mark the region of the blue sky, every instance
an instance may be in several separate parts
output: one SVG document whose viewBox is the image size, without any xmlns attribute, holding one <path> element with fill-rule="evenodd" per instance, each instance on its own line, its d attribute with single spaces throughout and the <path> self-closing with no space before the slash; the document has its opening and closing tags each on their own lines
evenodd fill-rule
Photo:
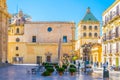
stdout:
<svg viewBox="0 0 120 80">
<path fill-rule="evenodd" d="M 96 17 L 98 20 L 102 21 L 102 15 L 103 11 L 109 7 L 115 0 L 7 0 L 8 7 L 8 11 L 12 14 L 12 13 L 16 13 L 17 11 L 17 4 L 20 10 L 21 9 L 25 12 L 23 13 L 29 14 L 32 18 L 33 21 L 72 21 L 76 22 L 76 24 L 83 18 L 86 12 L 86 8 L 89 7 L 90 7 L 92 12 Z"/>
<path fill-rule="evenodd" d="M 76 27 L 79 22 L 84 16 L 86 12 L 86 8 L 89 7 L 91 8 L 91 11 L 96 17 L 100 22 L 102 25 L 102 13 L 116 0 L 7 0 L 8 8 L 9 13 L 14 14 L 12 13 L 17 13 L 18 9 L 23 11 L 24 13 L 29 15 L 31 16 L 33 21 L 73 21 L 76 23 Z"/>
</svg>

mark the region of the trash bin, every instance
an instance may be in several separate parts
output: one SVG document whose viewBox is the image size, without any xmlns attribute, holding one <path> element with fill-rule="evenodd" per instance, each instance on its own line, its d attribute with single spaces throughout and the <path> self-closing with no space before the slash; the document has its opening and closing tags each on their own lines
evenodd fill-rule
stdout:
<svg viewBox="0 0 120 80">
<path fill-rule="evenodd" d="M 109 71 L 108 70 L 104 70 L 103 73 L 103 78 L 105 78 L 109 79 Z"/>
</svg>

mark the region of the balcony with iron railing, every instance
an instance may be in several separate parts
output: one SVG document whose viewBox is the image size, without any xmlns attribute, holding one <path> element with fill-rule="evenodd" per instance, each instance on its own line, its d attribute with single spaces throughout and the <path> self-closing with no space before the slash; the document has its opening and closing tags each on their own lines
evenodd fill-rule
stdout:
<svg viewBox="0 0 120 80">
<path fill-rule="evenodd" d="M 115 49 L 114 50 L 113 48 L 112 53 L 117 56 L 120 55 L 119 53 L 119 49 L 117 48 Z"/>
<path fill-rule="evenodd" d="M 120 33 L 113 33 L 110 35 L 105 36 L 107 37 L 103 37 L 103 42 L 108 42 L 116 40 L 119 40 L 120 38 Z"/>
<path fill-rule="evenodd" d="M 108 16 L 104 22 L 103 23 L 103 27 L 112 22 L 115 20 L 117 20 L 115 19 L 120 17 L 120 12 L 117 12 L 117 11 L 112 15 Z"/>
<path fill-rule="evenodd" d="M 105 42 L 106 41 L 106 37 L 103 37 L 102 42 Z"/>
<path fill-rule="evenodd" d="M 107 56 L 106 51 L 102 51 L 103 56 Z"/>
<path fill-rule="evenodd" d="M 118 51 L 115 49 L 110 50 L 112 51 L 112 54 L 114 54 Z"/>
<path fill-rule="evenodd" d="M 120 38 L 120 33 L 116 33 L 115 38 Z"/>
<path fill-rule="evenodd" d="M 112 49 L 108 50 L 107 51 L 108 55 L 111 56 L 112 56 L 112 51 L 113 53 Z"/>
</svg>

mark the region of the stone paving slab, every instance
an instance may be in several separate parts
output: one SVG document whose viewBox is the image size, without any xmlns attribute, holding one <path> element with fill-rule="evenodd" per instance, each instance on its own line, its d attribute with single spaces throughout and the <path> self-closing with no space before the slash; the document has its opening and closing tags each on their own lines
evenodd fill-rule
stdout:
<svg viewBox="0 0 120 80">
<path fill-rule="evenodd" d="M 39 74 L 41 73 L 37 73 L 36 75 L 29 74 L 28 75 L 27 70 L 30 70 L 36 66 L 26 66 L 20 65 L 22 66 L 18 65 L 17 66 L 13 66 L 2 68 L 0 68 L 1 75 L 0 76 L 0 80 L 103 80 L 102 77 L 103 76 L 96 73 L 93 73 L 91 77 L 91 75 L 86 75 L 82 73 L 78 74 L 77 74 L 74 76 L 70 76 L 69 73 L 62 75 L 64 76 L 59 76 L 58 74 L 54 73 L 53 72 L 52 76 L 44 77 Z"/>
</svg>

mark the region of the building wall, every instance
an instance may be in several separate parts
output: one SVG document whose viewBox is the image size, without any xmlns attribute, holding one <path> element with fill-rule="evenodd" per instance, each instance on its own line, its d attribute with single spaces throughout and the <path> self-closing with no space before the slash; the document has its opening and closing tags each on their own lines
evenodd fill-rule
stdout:
<svg viewBox="0 0 120 80">
<path fill-rule="evenodd" d="M 8 12 L 7 13 L 7 9 L 6 0 L 1 0 L 3 1 L 0 1 L 1 4 L 0 5 L 1 9 L 0 7 L 0 62 L 4 62 L 7 61 L 7 46 L 8 44 L 7 45 L 8 38 L 7 29 L 8 31 L 8 26 L 9 22 L 8 21 L 10 16 Z"/>
<path fill-rule="evenodd" d="M 101 64 L 102 62 L 102 45 L 100 44 L 94 44 L 92 47 L 91 51 L 92 55 L 93 63 L 98 62 L 100 67 Z"/>
<path fill-rule="evenodd" d="M 50 42 L 55 43 L 59 41 L 59 40 L 58 36 L 59 37 L 63 38 L 63 36 L 67 36 L 68 43 L 69 42 L 71 42 L 72 38 L 72 28 L 74 25 L 73 24 L 69 24 L 63 23 L 62 24 L 56 23 L 49 23 L 45 22 L 47 23 L 40 23 L 40 26 L 39 23 L 35 24 L 36 23 L 25 24 L 26 28 L 25 26 L 24 31 L 25 29 L 24 38 L 25 36 L 24 41 L 27 42 L 31 42 L 31 38 L 32 36 L 36 36 L 37 38 L 37 42 L 46 43 L 52 43 Z M 52 31 L 50 32 L 49 33 L 47 29 L 50 27 L 52 28 Z M 34 28 L 35 27 L 37 28 Z"/>
<path fill-rule="evenodd" d="M 116 0 L 103 14 L 103 21 L 104 23 L 102 28 L 103 32 L 103 42 L 102 47 L 103 51 L 102 49 L 103 55 L 103 62 L 108 62 L 110 66 L 113 65 L 119 66 L 120 64 L 120 38 L 119 40 L 120 36 L 119 32 L 120 30 L 120 25 L 119 27 L 120 23 L 119 24 L 120 17 L 119 19 L 120 11 L 120 1 L 118 0 Z"/>
<path fill-rule="evenodd" d="M 83 48 L 81 46 L 86 43 L 86 44 L 90 42 L 93 43 L 98 43 L 98 42 L 100 35 L 100 26 L 99 22 L 80 22 L 78 26 L 78 35 L 79 33 L 78 40 L 76 42 L 76 49 L 74 50 L 78 50 L 79 54 L 83 55 L 82 54 L 82 50 L 79 50 Z M 89 26 L 92 26 L 92 28 L 90 31 Z M 94 29 L 95 26 L 97 26 L 97 30 Z M 93 34 L 92 35 L 90 38 L 89 33 Z M 97 35 L 95 38 L 94 34 L 97 33 Z M 86 26 L 86 30 L 85 31 L 84 26 Z M 86 33 L 86 36 L 82 35 L 85 33 Z"/>
<path fill-rule="evenodd" d="M 19 44 L 13 43 L 9 43 L 9 47 L 8 49 L 9 53 L 8 58 L 9 56 L 9 61 L 12 62 L 12 57 L 16 57 L 16 54 L 19 54 L 19 57 L 23 57 L 23 63 L 36 63 L 36 57 L 38 56 L 42 56 L 42 62 L 46 62 L 46 57 L 48 53 L 51 53 L 51 62 L 57 62 L 58 60 L 58 44 L 56 43 L 42 43 L 38 44 L 32 43 L 17 43 Z M 72 49 L 72 44 L 69 44 L 65 43 L 67 44 L 62 44 L 62 51 L 61 49 L 62 53 L 62 54 L 66 54 L 70 55 L 72 53 L 70 52 Z M 16 46 L 20 47 L 19 48 L 19 50 L 16 50 Z"/>
<path fill-rule="evenodd" d="M 62 40 L 62 47 L 61 52 L 62 50 L 62 55 L 67 54 L 70 56 L 72 51 L 74 50 L 74 30 L 75 24 L 72 22 L 31 22 L 24 24 L 24 26 L 23 27 L 19 27 L 20 30 L 25 31 L 19 34 L 10 34 L 13 32 L 10 30 L 9 35 L 8 52 L 8 54 L 9 62 L 14 63 L 13 61 L 13 57 L 23 57 L 23 63 L 36 63 L 37 61 L 37 56 L 41 56 L 42 58 L 42 62 L 46 62 L 46 58 L 47 56 L 51 56 L 51 62 L 57 62 L 58 60 L 58 44 L 60 37 Z M 36 36 L 36 42 L 32 42 L 32 36 Z M 67 36 L 67 42 L 63 42 L 63 36 Z M 12 25 L 10 29 L 15 29 L 19 26 Z M 52 29 L 51 33 L 50 31 L 49 33 L 48 29 L 50 26 Z M 18 42 L 16 42 L 17 37 L 18 38 L 21 40 Z M 16 50 L 16 48 L 17 47 L 20 49 Z M 19 56 L 16 56 L 16 54 L 19 54 Z"/>
</svg>

